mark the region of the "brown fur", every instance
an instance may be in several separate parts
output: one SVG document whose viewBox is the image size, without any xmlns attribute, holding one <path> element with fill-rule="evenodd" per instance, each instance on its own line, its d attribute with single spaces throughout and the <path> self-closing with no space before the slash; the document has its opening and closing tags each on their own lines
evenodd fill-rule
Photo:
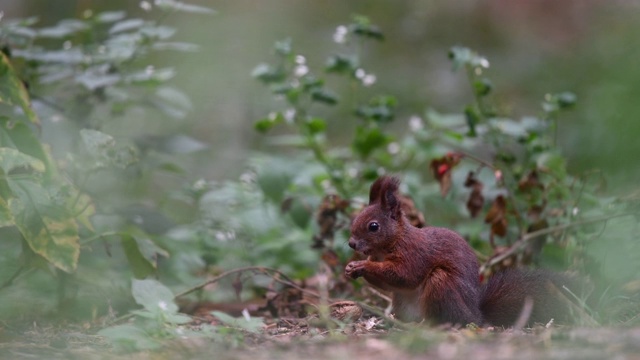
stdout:
<svg viewBox="0 0 640 360">
<path fill-rule="evenodd" d="M 456 233 L 448 229 L 432 227 L 420 229 L 411 225 L 403 214 L 398 193 L 399 180 L 392 177 L 380 177 L 371 187 L 369 205 L 353 220 L 349 246 L 367 256 L 367 260 L 351 261 L 345 268 L 346 276 L 353 279 L 364 277 L 371 285 L 392 293 L 393 309 L 397 318 L 404 321 L 426 321 L 436 324 L 453 324 L 464 325 L 470 323 L 503 326 L 513 325 L 522 309 L 526 297 L 531 297 L 534 302 L 530 322 L 548 322 L 560 302 L 552 297 L 549 286 L 559 281 L 559 277 L 555 278 L 544 272 L 512 270 L 497 274 L 484 286 L 480 284 L 478 274 L 479 265 L 474 252 L 464 239 Z"/>
</svg>

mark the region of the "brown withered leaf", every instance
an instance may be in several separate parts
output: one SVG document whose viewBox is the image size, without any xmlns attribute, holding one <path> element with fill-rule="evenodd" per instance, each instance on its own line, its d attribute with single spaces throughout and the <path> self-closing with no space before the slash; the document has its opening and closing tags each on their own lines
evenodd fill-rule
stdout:
<svg viewBox="0 0 640 360">
<path fill-rule="evenodd" d="M 536 170 L 533 170 L 519 180 L 518 185 L 518 189 L 521 191 L 526 191 L 534 189 L 544 189 L 544 185 L 540 181 L 538 173 Z"/>
<path fill-rule="evenodd" d="M 350 202 L 336 195 L 326 195 L 319 207 L 316 217 L 316 221 L 320 229 L 320 233 L 314 237 L 314 247 L 318 248 L 322 248 L 321 243 L 322 245 L 323 240 L 327 240 L 332 241 L 336 230 L 338 215 L 339 212 L 345 212 Z"/>
<path fill-rule="evenodd" d="M 336 252 L 332 249 L 327 249 L 322 253 L 321 257 L 324 262 L 329 266 L 333 268 L 339 265 L 339 258 Z"/>
<path fill-rule="evenodd" d="M 465 181 L 464 186 L 472 189 L 468 200 L 466 206 L 469 211 L 471 216 L 475 218 L 482 209 L 484 204 L 484 198 L 482 194 L 483 184 L 475 177 L 475 173 L 471 171 L 468 175 Z"/>
<path fill-rule="evenodd" d="M 409 221 L 411 225 L 420 228 L 426 226 L 426 222 L 423 214 L 416 207 L 414 202 L 409 196 L 401 194 L 400 196 L 401 206 L 402 210 Z"/>
<path fill-rule="evenodd" d="M 504 237 L 506 234 L 508 224 L 506 216 L 506 203 L 505 199 L 503 195 L 497 196 L 488 212 L 485 217 L 485 223 L 491 224 L 490 241 L 491 245 L 495 248 L 495 244 L 493 240 L 495 234 L 496 236 Z"/>
<path fill-rule="evenodd" d="M 451 170 L 459 163 L 463 156 L 462 154 L 450 152 L 443 157 L 442 158 L 434 159 L 430 162 L 430 168 L 433 174 L 436 179 L 440 184 L 440 188 L 442 196 L 446 196 L 451 186 Z"/>
<path fill-rule="evenodd" d="M 282 202 L 280 206 L 280 210 L 283 214 L 288 212 L 291 208 L 293 202 L 293 198 L 291 197 L 286 197 Z"/>
</svg>

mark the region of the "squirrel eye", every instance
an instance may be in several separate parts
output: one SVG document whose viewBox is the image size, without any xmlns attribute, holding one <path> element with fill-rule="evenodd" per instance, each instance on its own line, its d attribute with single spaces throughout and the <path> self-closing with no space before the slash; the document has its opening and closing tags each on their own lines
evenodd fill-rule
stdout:
<svg viewBox="0 0 640 360">
<path fill-rule="evenodd" d="M 372 232 L 376 232 L 378 231 L 380 227 L 379 223 L 374 221 L 375 222 L 370 222 L 368 225 L 368 230 Z"/>
</svg>

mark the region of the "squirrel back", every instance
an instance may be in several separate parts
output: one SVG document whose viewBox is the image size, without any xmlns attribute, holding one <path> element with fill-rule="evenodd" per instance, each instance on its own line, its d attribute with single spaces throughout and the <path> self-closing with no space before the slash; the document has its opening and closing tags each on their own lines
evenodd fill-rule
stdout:
<svg viewBox="0 0 640 360">
<path fill-rule="evenodd" d="M 503 326 L 512 326 L 522 311 L 527 298 L 531 299 L 534 304 L 528 322 L 547 322 L 552 318 L 562 314 L 562 300 L 553 292 L 562 287 L 563 278 L 553 273 L 537 270 L 506 270 L 493 275 L 484 286 L 479 281 L 479 263 L 473 250 L 463 238 L 453 231 L 444 228 L 428 227 L 420 229 L 411 225 L 403 213 L 398 192 L 399 182 L 397 178 L 384 176 L 375 181 L 371 188 L 369 203 L 354 220 L 351 227 L 350 247 L 367 256 L 366 260 L 350 261 L 345 268 L 345 276 L 353 279 L 364 277 L 371 285 L 392 293 L 393 310 L 397 318 L 404 321 L 425 321 L 435 324 L 465 325 L 470 323 Z"/>
</svg>

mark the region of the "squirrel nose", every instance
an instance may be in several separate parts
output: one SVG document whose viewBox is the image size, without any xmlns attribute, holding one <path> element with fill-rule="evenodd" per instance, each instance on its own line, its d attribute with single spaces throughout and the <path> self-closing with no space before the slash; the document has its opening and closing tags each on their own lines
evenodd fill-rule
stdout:
<svg viewBox="0 0 640 360">
<path fill-rule="evenodd" d="M 351 238 L 350 238 L 348 243 L 351 248 L 355 250 L 356 250 L 356 243 L 355 239 Z"/>
</svg>

